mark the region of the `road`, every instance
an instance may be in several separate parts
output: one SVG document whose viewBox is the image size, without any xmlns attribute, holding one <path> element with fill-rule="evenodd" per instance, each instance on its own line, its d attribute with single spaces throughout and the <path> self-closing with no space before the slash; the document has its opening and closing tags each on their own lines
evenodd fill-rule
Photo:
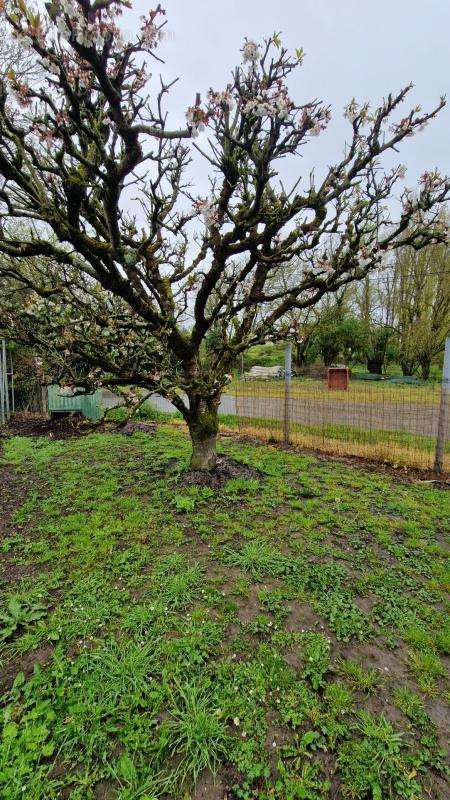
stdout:
<svg viewBox="0 0 450 800">
<path fill-rule="evenodd" d="M 438 422 L 438 409 L 436 405 L 400 403 L 366 403 L 355 401 L 347 402 L 340 400 L 326 400 L 304 397 L 291 399 L 291 422 L 309 426 L 337 425 L 368 430 L 391 430 L 436 438 Z M 221 414 L 236 415 L 243 417 L 282 421 L 284 413 L 284 397 L 245 396 L 236 396 L 223 394 L 219 410 Z M 174 406 L 164 398 L 154 394 L 150 402 L 161 411 L 175 411 Z M 117 403 L 117 398 L 111 393 L 104 390 L 104 404 L 110 408 Z M 450 440 L 450 408 L 446 419 L 447 437 Z"/>
</svg>

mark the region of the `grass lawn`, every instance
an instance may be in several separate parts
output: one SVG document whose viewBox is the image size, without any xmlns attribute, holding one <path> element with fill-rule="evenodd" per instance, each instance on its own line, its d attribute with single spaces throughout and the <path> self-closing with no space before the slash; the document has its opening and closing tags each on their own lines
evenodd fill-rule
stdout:
<svg viewBox="0 0 450 800">
<path fill-rule="evenodd" d="M 367 430 L 344 425 L 302 425 L 291 421 L 290 430 L 290 442 L 294 445 L 336 455 L 358 456 L 374 460 L 385 461 L 392 464 L 432 470 L 436 447 L 436 440 L 430 437 L 411 434 L 403 431 L 381 430 Z M 262 438 L 267 441 L 284 442 L 284 425 L 282 420 L 247 417 L 242 417 L 231 419 L 227 416 L 222 418 L 227 428 L 236 428 L 243 434 Z M 450 438 L 444 444 L 444 471 L 450 471 Z"/>
<path fill-rule="evenodd" d="M 329 390 L 325 380 L 304 377 L 291 379 L 291 397 L 300 399 L 347 404 L 374 404 L 379 405 L 386 404 L 395 408 L 407 410 L 412 406 L 426 406 L 439 408 L 441 393 L 440 384 L 413 385 L 390 383 L 386 381 L 372 381 L 350 380 L 348 390 Z M 273 397 L 284 397 L 285 386 L 284 379 L 250 379 L 242 380 L 234 378 L 226 388 L 226 392 L 240 396 Z"/>
<path fill-rule="evenodd" d="M 251 800 L 312 800 L 346 798 L 357 800 L 445 800 L 447 771 L 444 751 L 447 690 L 445 660 L 449 647 L 445 536 L 450 528 L 450 494 L 432 483 L 400 483 L 388 475 L 228 438 L 221 442 L 221 452 L 248 466 L 244 476 L 232 478 L 217 488 L 190 484 L 185 475 L 190 446 L 184 431 L 162 423 L 154 434 L 98 433 L 62 441 L 16 437 L 5 441 L 0 467 L 1 517 L 0 526 L 0 797 L 4 800 L 170 800 Z"/>
</svg>

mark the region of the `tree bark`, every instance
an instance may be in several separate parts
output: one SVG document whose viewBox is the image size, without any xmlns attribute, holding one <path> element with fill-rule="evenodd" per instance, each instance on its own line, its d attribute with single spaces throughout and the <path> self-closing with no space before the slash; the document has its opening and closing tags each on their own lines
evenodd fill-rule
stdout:
<svg viewBox="0 0 450 800">
<path fill-rule="evenodd" d="M 401 361 L 402 374 L 405 376 L 412 376 L 414 373 L 415 368 L 414 367 L 414 363 L 411 361 L 405 360 Z"/>
<path fill-rule="evenodd" d="M 373 357 L 367 359 L 367 368 L 369 373 L 373 374 L 377 374 L 381 375 L 383 369 L 384 359 L 382 358 Z"/>
<path fill-rule="evenodd" d="M 190 465 L 191 470 L 211 471 L 216 467 L 217 453 L 216 449 L 218 428 L 218 412 L 219 398 L 207 399 L 195 396 L 189 398 L 190 407 L 189 416 L 187 421 L 192 444 L 192 453 Z"/>
<path fill-rule="evenodd" d="M 425 357 L 420 358 L 421 376 L 423 380 L 428 380 L 430 375 L 431 362 L 431 358 Z"/>
</svg>

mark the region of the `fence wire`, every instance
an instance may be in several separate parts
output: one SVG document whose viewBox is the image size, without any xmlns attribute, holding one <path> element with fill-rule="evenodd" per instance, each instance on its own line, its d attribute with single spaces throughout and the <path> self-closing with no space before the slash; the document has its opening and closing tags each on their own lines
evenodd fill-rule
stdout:
<svg viewBox="0 0 450 800">
<path fill-rule="evenodd" d="M 442 467 L 444 471 L 450 471 L 450 391 L 441 392 L 441 386 L 394 385 L 381 382 L 351 382 L 347 390 L 331 390 L 324 381 L 309 379 L 293 379 L 287 396 L 284 380 L 238 380 L 235 389 L 236 413 L 240 432 L 255 435 L 269 441 L 286 441 L 286 416 L 288 415 L 290 443 L 332 454 L 359 456 L 388 462 L 392 464 L 432 469 L 434 466 L 440 414 L 444 441 Z"/>
</svg>

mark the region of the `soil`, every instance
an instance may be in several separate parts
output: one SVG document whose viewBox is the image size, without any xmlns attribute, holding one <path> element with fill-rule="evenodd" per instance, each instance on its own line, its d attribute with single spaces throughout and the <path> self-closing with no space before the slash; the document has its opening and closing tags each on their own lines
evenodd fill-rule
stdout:
<svg viewBox="0 0 450 800">
<path fill-rule="evenodd" d="M 15 512 L 23 505 L 28 492 L 28 488 L 22 477 L 18 476 L 15 472 L 6 465 L 0 464 L 0 496 L 2 500 L 2 508 L 0 516 L 0 545 L 14 535 L 19 526 L 13 524 L 12 520 Z M 4 551 L 0 551 L 0 586 L 15 583 L 23 577 L 30 574 L 30 567 L 14 563 L 13 556 L 13 547 L 10 551 L 6 546 Z"/>
<path fill-rule="evenodd" d="M 14 535 L 22 527 L 12 521 L 15 513 L 23 504 L 27 496 L 29 488 L 23 477 L 17 474 L 7 464 L 0 464 L 0 496 L 2 500 L 2 506 L 0 516 L 0 545 Z M 12 659 L 4 660 L 0 674 L 0 696 L 10 688 L 18 672 L 23 671 L 27 679 L 32 673 L 35 664 L 45 665 L 49 660 L 54 650 L 53 645 L 46 644 L 33 651 L 20 655 Z M 5 552 L 0 552 L 0 598 L 2 588 L 11 587 L 22 579 L 38 573 L 43 569 L 43 565 L 19 564 L 14 562 L 14 548 Z"/>
<path fill-rule="evenodd" d="M 54 645 L 46 644 L 36 650 L 21 654 L 14 659 L 7 662 L 4 666 L 0 675 L 0 697 L 10 689 L 18 673 L 23 672 L 27 680 L 32 675 L 35 664 L 39 664 L 40 666 L 44 666 L 50 661 L 54 651 Z"/>
<path fill-rule="evenodd" d="M 136 432 L 144 432 L 149 434 L 153 434 L 156 431 L 157 427 L 156 423 L 148 423 L 131 420 L 128 420 L 123 427 L 119 428 L 121 433 L 126 436 L 132 436 Z"/>
<path fill-rule="evenodd" d="M 261 474 L 255 469 L 239 462 L 230 457 L 222 455 L 218 456 L 215 469 L 209 472 L 201 470 L 196 470 L 190 471 L 180 478 L 179 485 L 184 486 L 193 486 L 191 485 L 206 486 L 212 488 L 220 488 L 231 479 L 239 478 L 250 479 L 261 479 Z"/>
<path fill-rule="evenodd" d="M 49 438 L 61 440 L 83 435 L 91 431 L 93 426 L 81 413 L 59 414 L 49 418 L 42 415 L 18 412 L 11 417 L 8 424 L 3 430 L 1 436 L 48 436 Z"/>
</svg>

